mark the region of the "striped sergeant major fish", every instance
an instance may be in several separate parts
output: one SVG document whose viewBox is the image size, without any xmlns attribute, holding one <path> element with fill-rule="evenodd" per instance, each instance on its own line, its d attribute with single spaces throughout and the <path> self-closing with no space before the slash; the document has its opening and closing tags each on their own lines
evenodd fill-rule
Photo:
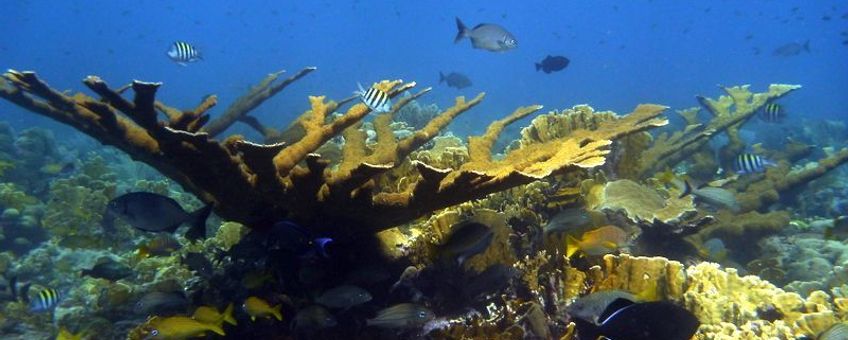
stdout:
<svg viewBox="0 0 848 340">
<path fill-rule="evenodd" d="M 189 43 L 181 41 L 177 41 L 172 44 L 170 48 L 167 52 L 168 57 L 173 61 L 177 63 L 182 66 L 186 66 L 188 63 L 197 61 L 202 60 L 202 57 L 197 49 Z"/>
<path fill-rule="evenodd" d="M 361 84 L 357 83 L 359 90 L 355 94 L 359 95 L 361 101 L 370 108 L 374 112 L 382 113 L 389 112 L 391 108 L 391 101 L 388 94 L 384 91 L 372 86 L 367 91 L 363 89 Z"/>
<path fill-rule="evenodd" d="M 758 155 L 747 153 L 742 153 L 737 156 L 734 163 L 734 167 L 737 173 L 744 174 L 759 173 L 764 172 L 766 167 L 775 165 L 774 163 L 768 160 L 764 159 Z"/>
<path fill-rule="evenodd" d="M 776 103 L 767 103 L 762 109 L 759 116 L 764 121 L 771 123 L 780 122 L 786 115 L 785 111 L 781 105 Z"/>
<path fill-rule="evenodd" d="M 30 312 L 43 312 L 51 310 L 58 305 L 63 295 L 56 290 L 52 288 L 46 288 L 38 292 L 37 296 L 30 303 Z"/>
</svg>

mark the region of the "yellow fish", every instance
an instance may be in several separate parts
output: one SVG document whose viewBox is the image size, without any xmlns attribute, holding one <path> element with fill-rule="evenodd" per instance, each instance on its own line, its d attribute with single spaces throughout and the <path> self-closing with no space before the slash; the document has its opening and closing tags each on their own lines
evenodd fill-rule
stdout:
<svg viewBox="0 0 848 340">
<path fill-rule="evenodd" d="M 259 317 L 265 317 L 269 318 L 272 316 L 278 320 L 282 320 L 281 310 L 281 305 L 277 305 L 272 307 L 269 303 L 257 297 L 251 296 L 246 299 L 243 305 L 243 309 L 250 315 L 252 321 Z"/>
<path fill-rule="evenodd" d="M 146 328 L 149 330 L 147 339 L 162 339 L 177 340 L 203 336 L 208 332 L 213 332 L 224 337 L 225 334 L 222 328 L 216 325 L 203 323 L 184 316 L 173 316 L 166 318 L 161 318 L 155 317 L 148 321 Z"/>
<path fill-rule="evenodd" d="M 56 340 L 78 340 L 82 339 L 83 333 L 84 332 L 82 332 L 75 334 L 72 333 L 64 327 L 60 327 L 59 331 L 56 337 Z"/>
<path fill-rule="evenodd" d="M 580 251 L 587 255 L 596 256 L 607 254 L 627 245 L 629 237 L 627 232 L 616 226 L 610 225 L 606 225 L 590 231 L 585 232 L 579 240 L 570 235 L 566 236 L 566 256 L 570 258 L 577 252 Z"/>
<path fill-rule="evenodd" d="M 216 325 L 221 328 L 224 322 L 228 323 L 232 325 L 237 325 L 237 321 L 233 318 L 233 305 L 231 302 L 225 309 L 223 313 L 219 313 L 215 307 L 205 306 L 198 307 L 194 312 L 192 316 L 193 319 L 203 323 Z"/>
</svg>

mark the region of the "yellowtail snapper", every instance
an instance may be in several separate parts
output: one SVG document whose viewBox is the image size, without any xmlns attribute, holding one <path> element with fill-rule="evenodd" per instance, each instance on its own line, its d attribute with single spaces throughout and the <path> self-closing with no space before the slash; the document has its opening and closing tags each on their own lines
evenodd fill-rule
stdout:
<svg viewBox="0 0 848 340">
<path fill-rule="evenodd" d="M 786 114 L 783 108 L 780 104 L 774 103 L 767 103 L 762 109 L 759 116 L 764 122 L 774 123 L 782 121 L 783 118 L 785 118 Z"/>
<path fill-rule="evenodd" d="M 355 94 L 359 95 L 361 101 L 373 111 L 380 113 L 389 112 L 391 108 L 391 101 L 388 94 L 384 91 L 372 86 L 366 91 L 361 84 L 357 83 L 359 90 Z"/>
<path fill-rule="evenodd" d="M 53 310 L 59 303 L 64 296 L 55 289 L 51 288 L 47 288 L 38 292 L 36 298 L 31 301 L 30 306 L 30 312 L 44 312 Z"/>
<path fill-rule="evenodd" d="M 203 59 L 200 53 L 197 48 L 186 42 L 182 41 L 177 41 L 172 44 L 170 48 L 167 52 L 168 57 L 173 61 L 182 66 L 186 66 L 188 62 L 189 63 L 198 61 Z"/>
<path fill-rule="evenodd" d="M 767 166 L 774 166 L 774 163 L 761 157 L 761 156 L 749 153 L 742 153 L 737 156 L 734 163 L 734 169 L 737 173 L 741 174 L 745 174 L 760 173 L 765 171 Z"/>
</svg>

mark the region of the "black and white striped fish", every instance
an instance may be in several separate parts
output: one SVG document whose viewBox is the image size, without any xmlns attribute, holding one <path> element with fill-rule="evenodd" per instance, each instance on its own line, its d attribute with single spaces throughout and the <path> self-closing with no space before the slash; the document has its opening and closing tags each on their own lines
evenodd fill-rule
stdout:
<svg viewBox="0 0 848 340">
<path fill-rule="evenodd" d="M 361 101 L 371 109 L 372 111 L 380 113 L 389 112 L 391 108 L 391 101 L 387 93 L 375 87 L 370 87 L 367 91 L 363 89 L 362 85 L 357 83 L 359 90 L 355 93 L 359 95 Z"/>
<path fill-rule="evenodd" d="M 186 66 L 187 63 L 194 62 L 202 60 L 202 57 L 197 49 L 189 43 L 181 41 L 175 41 L 171 46 L 167 53 L 168 57 L 173 61 L 177 63 L 182 66 Z"/>
<path fill-rule="evenodd" d="M 59 303 L 62 296 L 58 291 L 52 288 L 47 288 L 38 292 L 36 298 L 31 301 L 30 306 L 30 312 L 40 312 L 49 311 L 53 309 Z"/>
<path fill-rule="evenodd" d="M 767 103 L 762 109 L 759 116 L 764 121 L 771 123 L 780 122 L 786 115 L 786 114 L 782 106 L 776 103 Z"/>
<path fill-rule="evenodd" d="M 737 173 L 743 174 L 747 174 L 764 172 L 767 166 L 772 166 L 775 164 L 768 160 L 764 159 L 758 155 L 747 153 L 742 153 L 737 156 L 734 163 L 734 167 Z"/>
</svg>

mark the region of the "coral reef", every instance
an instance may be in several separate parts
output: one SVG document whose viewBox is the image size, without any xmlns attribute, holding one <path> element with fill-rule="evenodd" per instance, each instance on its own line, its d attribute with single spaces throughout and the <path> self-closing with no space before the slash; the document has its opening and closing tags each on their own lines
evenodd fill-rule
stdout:
<svg viewBox="0 0 848 340">
<path fill-rule="evenodd" d="M 382 230 L 439 209 L 575 168 L 601 166 L 611 140 L 664 124 L 664 120 L 655 119 L 665 107 L 641 104 L 632 114 L 605 124 L 596 130 L 577 130 L 570 135 L 547 142 L 521 146 L 497 161 L 491 160 L 491 146 L 505 126 L 542 108 L 538 106 L 522 107 L 505 119 L 492 123 L 484 136 L 469 138 L 469 161 L 457 169 L 438 169 L 419 162 L 415 164 L 422 177 L 408 191 L 383 193 L 372 185 L 372 179 L 398 165 L 413 151 L 431 139 L 452 120 L 481 101 L 483 93 L 468 102 L 460 96 L 453 105 L 409 137 L 397 141 L 389 127 L 393 114 L 418 95 L 405 97 L 396 103 L 391 112 L 376 117 L 374 121 L 378 144 L 370 153 L 356 127 L 370 111 L 364 104 L 352 105 L 346 113 L 328 123 L 327 119 L 340 105 L 323 97 L 310 97 L 311 108 L 292 125 L 301 127 L 302 137 L 289 144 L 258 145 L 233 136 L 220 143 L 201 130 L 210 104 L 204 103 L 194 111 L 184 111 L 165 122 L 158 122 L 155 94 L 161 84 L 136 81 L 129 86 L 136 94 L 131 102 L 99 78 L 90 75 L 82 82 L 100 96 L 100 100 L 80 93 L 69 95 L 53 90 L 33 73 L 10 70 L 4 74 L 0 96 L 22 107 L 69 125 L 152 166 L 206 202 L 214 205 L 216 213 L 226 219 L 242 222 L 252 226 L 291 216 L 318 230 L 329 226 L 349 226 L 341 233 L 370 232 Z M 334 169 L 313 151 L 347 129 L 342 162 Z M 394 97 L 416 85 L 399 81 L 385 81 L 376 85 Z"/>
</svg>

